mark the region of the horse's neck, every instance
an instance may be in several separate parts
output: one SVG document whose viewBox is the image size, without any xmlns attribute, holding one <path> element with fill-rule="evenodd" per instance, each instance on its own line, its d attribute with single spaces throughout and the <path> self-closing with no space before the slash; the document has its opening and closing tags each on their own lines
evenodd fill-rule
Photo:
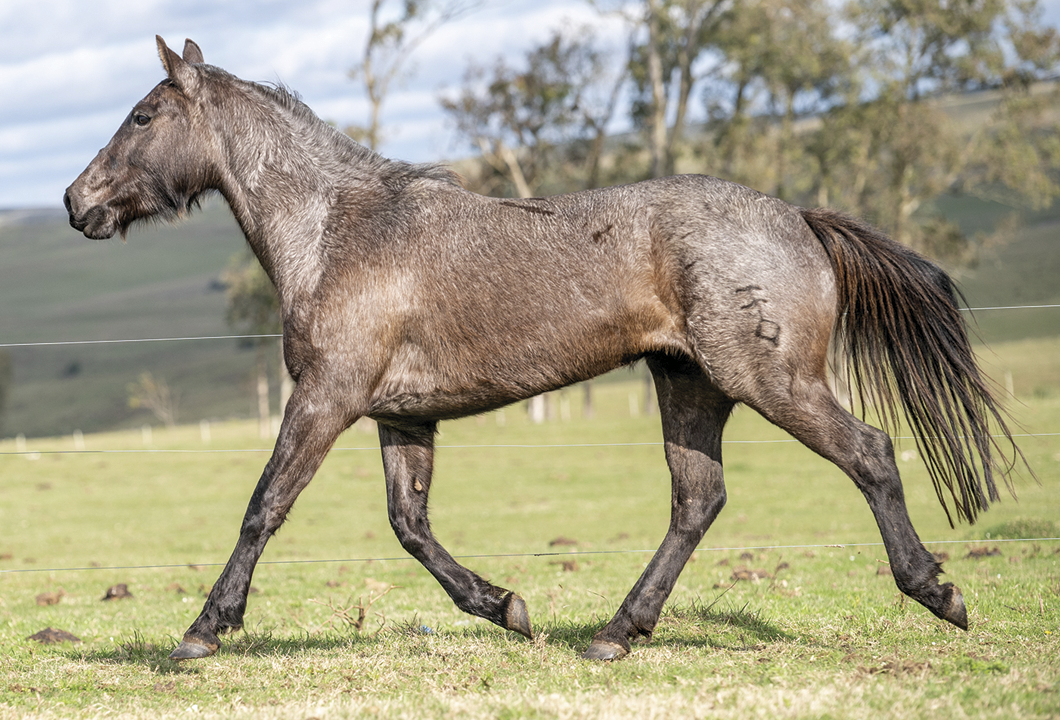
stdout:
<svg viewBox="0 0 1060 720">
<path fill-rule="evenodd" d="M 277 288 L 282 302 L 299 294 L 311 292 L 318 282 L 321 272 L 319 251 L 323 226 L 328 210 L 324 203 L 314 196 L 273 198 L 245 192 L 240 187 L 236 192 L 222 191 L 251 248 Z"/>
<path fill-rule="evenodd" d="M 329 190 L 336 182 L 315 160 L 326 148 L 309 145 L 307 137 L 320 144 L 325 135 L 304 127 L 283 127 L 291 118 L 277 117 L 273 125 L 260 128 L 249 137 L 246 128 L 240 128 L 241 136 L 229 138 L 223 185 L 220 190 L 228 202 L 252 249 L 276 286 L 284 306 L 298 296 L 312 292 L 321 278 L 323 259 L 321 245 L 333 194 Z"/>
</svg>

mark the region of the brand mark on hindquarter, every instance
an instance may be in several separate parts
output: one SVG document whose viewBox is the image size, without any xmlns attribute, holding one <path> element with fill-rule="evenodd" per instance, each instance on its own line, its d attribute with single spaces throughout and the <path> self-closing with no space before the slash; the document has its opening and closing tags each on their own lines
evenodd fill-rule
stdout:
<svg viewBox="0 0 1060 720">
<path fill-rule="evenodd" d="M 758 322 L 755 332 L 755 336 L 771 342 L 775 346 L 779 344 L 780 325 L 766 316 L 766 310 L 769 300 L 760 296 L 763 288 L 753 285 L 743 287 L 738 288 L 734 291 L 742 303 L 739 309 L 754 311 L 758 317 Z"/>
</svg>

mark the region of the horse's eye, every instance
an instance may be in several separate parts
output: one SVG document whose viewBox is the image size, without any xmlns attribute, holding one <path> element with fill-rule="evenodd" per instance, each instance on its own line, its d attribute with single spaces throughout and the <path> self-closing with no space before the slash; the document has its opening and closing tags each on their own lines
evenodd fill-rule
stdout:
<svg viewBox="0 0 1060 720">
<path fill-rule="evenodd" d="M 139 114 L 135 114 L 133 117 L 134 122 L 139 126 L 145 126 L 149 124 L 151 120 L 150 116 L 141 113 Z"/>
</svg>

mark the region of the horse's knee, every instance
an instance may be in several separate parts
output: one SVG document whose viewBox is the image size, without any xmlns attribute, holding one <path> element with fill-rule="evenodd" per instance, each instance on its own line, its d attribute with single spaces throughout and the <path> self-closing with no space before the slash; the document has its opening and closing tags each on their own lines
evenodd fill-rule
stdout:
<svg viewBox="0 0 1060 720">
<path fill-rule="evenodd" d="M 397 538 L 403 549 L 415 558 L 422 558 L 425 554 L 428 543 L 425 539 L 415 536 L 396 531 Z"/>
<path fill-rule="evenodd" d="M 414 557 L 421 557 L 430 539 L 430 533 L 416 519 L 400 513 L 390 513 L 390 523 L 395 535 L 402 547 Z"/>
<path fill-rule="evenodd" d="M 249 511 L 243 520 L 240 531 L 241 536 L 253 539 L 270 538 L 278 531 L 285 521 L 287 514 L 286 510 L 278 510 L 274 508 L 264 508 L 255 512 Z"/>
</svg>

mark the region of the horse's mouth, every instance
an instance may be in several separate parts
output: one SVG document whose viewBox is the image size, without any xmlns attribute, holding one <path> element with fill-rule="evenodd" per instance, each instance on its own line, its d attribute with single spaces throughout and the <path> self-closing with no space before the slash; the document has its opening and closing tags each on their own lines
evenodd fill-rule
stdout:
<svg viewBox="0 0 1060 720">
<path fill-rule="evenodd" d="M 117 231 L 117 225 L 115 221 L 114 214 L 102 206 L 95 206 L 81 214 L 76 213 L 71 206 L 69 195 L 65 195 L 64 202 L 68 210 L 70 226 L 83 233 L 87 238 L 97 240 L 109 239 L 114 236 Z"/>
<path fill-rule="evenodd" d="M 70 216 L 70 225 L 84 234 L 86 238 L 97 240 L 102 240 L 111 238 L 116 234 L 117 230 L 116 224 L 111 221 L 95 222 L 95 218 L 90 216 L 85 219 L 78 219 Z"/>
</svg>

